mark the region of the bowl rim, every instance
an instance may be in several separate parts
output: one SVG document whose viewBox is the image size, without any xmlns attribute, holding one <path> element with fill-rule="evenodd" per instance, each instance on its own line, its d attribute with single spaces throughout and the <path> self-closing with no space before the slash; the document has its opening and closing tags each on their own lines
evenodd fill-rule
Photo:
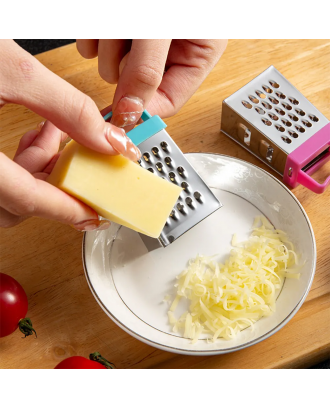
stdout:
<svg viewBox="0 0 330 409">
<path fill-rule="evenodd" d="M 313 250 L 315 256 L 312 262 L 312 272 L 307 286 L 305 290 L 304 294 L 288 316 L 284 319 L 276 326 L 271 330 L 257 338 L 251 341 L 246 342 L 237 346 L 226 349 L 203 350 L 195 350 L 168 346 L 149 339 L 139 334 L 132 330 L 116 318 L 105 306 L 97 294 L 91 282 L 88 274 L 85 249 L 86 237 L 86 232 L 84 233 L 82 243 L 82 257 L 84 273 L 89 287 L 96 300 L 105 313 L 121 328 L 130 335 L 139 340 L 149 345 L 165 351 L 184 355 L 205 356 L 220 355 L 237 351 L 254 345 L 268 338 L 277 332 L 287 324 L 294 316 L 298 311 L 304 302 L 309 292 L 315 275 L 317 258 L 317 250 L 314 232 L 309 218 L 302 205 L 296 197 L 287 187 L 284 183 L 279 180 L 274 176 L 262 168 L 247 161 L 227 155 L 209 152 L 190 152 L 184 154 L 188 156 L 193 155 L 209 155 L 222 157 L 249 165 L 260 170 L 277 182 L 280 186 L 286 190 L 296 202 L 306 221 L 309 228 L 312 240 Z"/>
</svg>

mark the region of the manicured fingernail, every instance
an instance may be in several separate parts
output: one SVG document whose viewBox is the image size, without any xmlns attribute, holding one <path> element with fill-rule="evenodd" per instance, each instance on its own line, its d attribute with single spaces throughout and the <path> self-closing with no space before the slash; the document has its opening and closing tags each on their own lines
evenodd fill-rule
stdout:
<svg viewBox="0 0 330 409">
<path fill-rule="evenodd" d="M 86 220 L 77 224 L 71 226 L 75 229 L 79 231 L 87 231 L 104 230 L 108 229 L 110 226 L 110 221 L 106 220 L 103 220 L 94 219 L 90 220 Z"/>
<path fill-rule="evenodd" d="M 45 121 L 40 122 L 37 126 L 37 130 L 40 132 L 45 123 Z"/>
<path fill-rule="evenodd" d="M 143 102 L 140 98 L 131 96 L 124 96 L 118 103 L 115 108 L 113 112 L 113 117 L 112 115 L 111 123 L 118 127 L 122 128 L 128 126 L 136 124 L 140 118 L 143 112 Z"/>
<path fill-rule="evenodd" d="M 137 147 L 133 143 L 129 137 L 126 135 L 125 130 L 114 127 L 113 125 L 107 124 L 106 127 L 106 136 L 109 142 L 114 149 L 119 153 L 131 160 L 136 161 L 140 159 L 141 153 Z"/>
</svg>

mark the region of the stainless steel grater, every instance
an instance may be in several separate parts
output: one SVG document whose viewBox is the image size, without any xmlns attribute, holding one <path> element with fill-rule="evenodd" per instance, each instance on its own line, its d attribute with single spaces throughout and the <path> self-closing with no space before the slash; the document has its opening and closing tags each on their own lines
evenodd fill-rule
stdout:
<svg viewBox="0 0 330 409">
<path fill-rule="evenodd" d="M 261 160 L 282 176 L 285 183 L 292 187 L 302 184 L 316 193 L 322 193 L 330 183 L 330 175 L 322 185 L 309 176 L 330 159 L 330 121 L 310 103 L 275 67 L 271 66 L 266 70 L 232 95 L 223 101 L 222 110 L 221 131 Z"/>
<path fill-rule="evenodd" d="M 166 124 L 157 116 L 152 116 L 145 110 L 141 118 L 143 122 L 128 133 L 130 138 L 139 148 L 143 156 L 139 162 L 140 166 L 160 177 L 178 185 L 183 189 L 174 208 L 169 216 L 160 236 L 157 241 L 140 233 L 143 240 L 149 249 L 155 248 L 160 246 L 165 247 L 177 239 L 182 235 L 222 206 L 222 205 L 204 182 L 166 131 Z M 103 118 L 106 120 L 111 117 L 110 113 Z"/>
</svg>

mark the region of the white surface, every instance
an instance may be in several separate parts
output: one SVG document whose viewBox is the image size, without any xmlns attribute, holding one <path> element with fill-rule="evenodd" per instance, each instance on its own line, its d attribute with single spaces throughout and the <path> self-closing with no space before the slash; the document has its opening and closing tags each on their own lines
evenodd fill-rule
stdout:
<svg viewBox="0 0 330 409">
<path fill-rule="evenodd" d="M 284 325 L 300 307 L 310 287 L 315 270 L 316 252 L 314 237 L 309 221 L 301 206 L 291 193 L 281 183 L 266 172 L 248 163 L 221 155 L 203 154 L 188 154 L 187 158 L 221 201 L 224 206 L 169 246 L 148 252 L 138 233 L 114 224 L 108 231 L 90 232 L 85 235 L 84 250 L 84 261 L 87 280 L 94 295 L 104 310 L 116 323 L 133 336 L 151 345 L 174 352 L 190 354 L 214 354 L 225 353 L 251 345 L 266 338 Z M 201 340 L 195 344 L 178 334 L 172 333 L 167 317 L 169 304 L 163 301 L 165 295 L 170 294 L 173 300 L 175 276 L 183 270 L 188 260 L 198 253 L 206 255 L 218 254 L 218 259 L 223 260 L 228 256 L 232 234 L 237 233 L 239 241 L 248 238 L 254 217 L 263 213 L 276 227 L 287 231 L 298 251 L 302 253 L 306 261 L 299 280 L 286 280 L 277 302 L 277 310 L 273 316 L 262 319 L 251 328 L 245 330 L 234 340 L 230 341 L 219 339 L 215 344 Z M 181 305 L 182 313 L 186 306 Z"/>
</svg>

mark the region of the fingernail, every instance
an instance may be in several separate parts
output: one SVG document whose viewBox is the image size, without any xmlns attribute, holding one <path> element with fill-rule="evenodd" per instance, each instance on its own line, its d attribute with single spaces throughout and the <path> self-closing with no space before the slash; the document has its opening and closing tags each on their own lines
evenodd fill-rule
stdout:
<svg viewBox="0 0 330 409">
<path fill-rule="evenodd" d="M 45 121 L 40 122 L 37 126 L 37 130 L 40 132 L 45 123 Z"/>
<path fill-rule="evenodd" d="M 114 127 L 113 125 L 107 124 L 106 127 L 106 136 L 108 140 L 111 145 L 116 151 L 129 159 L 133 161 L 138 161 L 141 157 L 141 153 L 139 149 L 135 146 L 131 140 L 126 134 L 124 130 Z"/>
<path fill-rule="evenodd" d="M 94 219 L 90 220 L 86 220 L 71 226 L 78 231 L 88 231 L 105 230 L 109 228 L 110 226 L 110 221 L 106 220 L 103 220 Z"/>
<path fill-rule="evenodd" d="M 132 125 L 136 124 L 140 118 L 143 112 L 143 102 L 140 98 L 131 96 L 125 96 L 119 101 L 114 110 L 111 122 L 114 125 L 121 128 Z"/>
</svg>

